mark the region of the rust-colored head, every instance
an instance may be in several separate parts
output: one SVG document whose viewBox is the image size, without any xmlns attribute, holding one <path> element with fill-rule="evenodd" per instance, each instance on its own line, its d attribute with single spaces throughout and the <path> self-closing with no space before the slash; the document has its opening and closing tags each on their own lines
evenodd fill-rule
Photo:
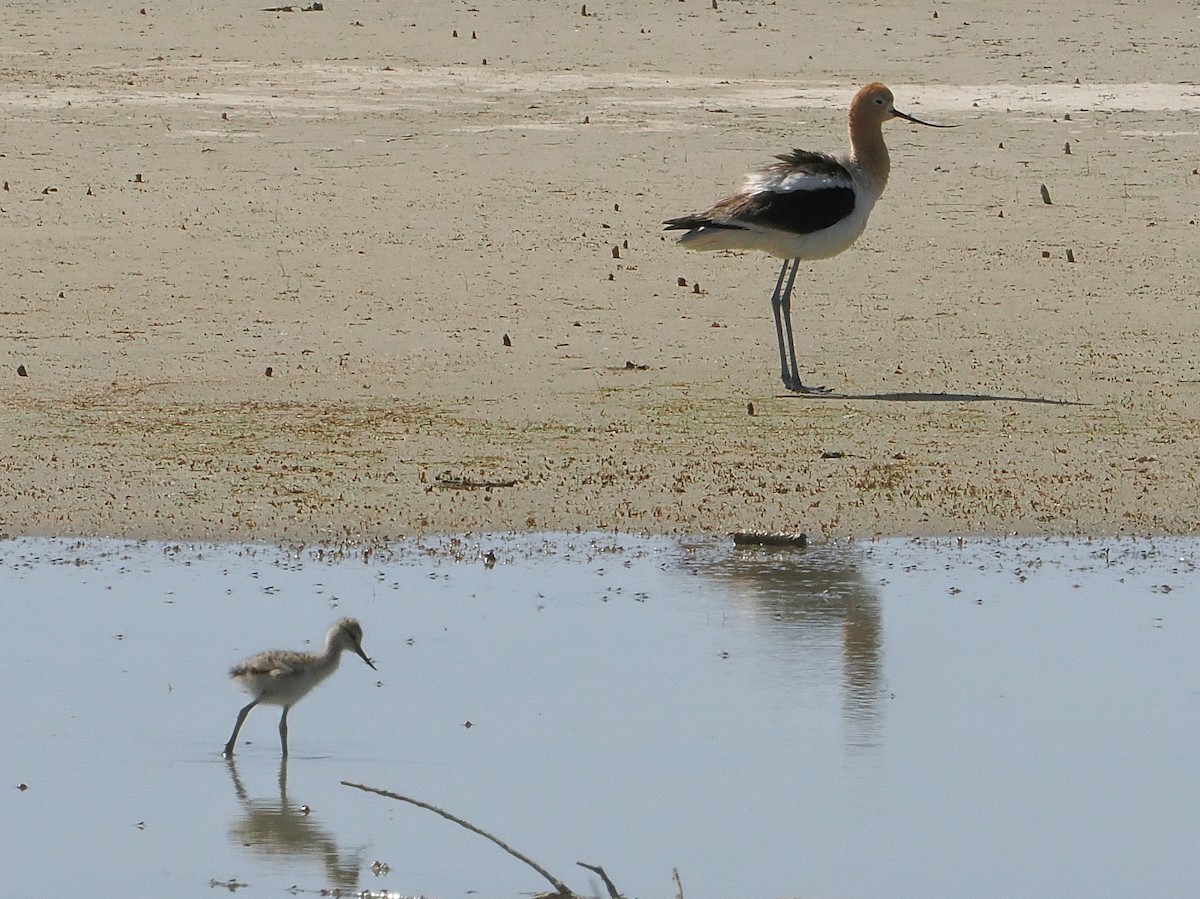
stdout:
<svg viewBox="0 0 1200 899">
<path fill-rule="evenodd" d="M 887 86 L 878 81 L 864 86 L 856 95 L 851 104 L 850 110 L 851 128 L 858 128 L 870 126 L 879 127 L 884 122 L 894 118 L 900 118 L 923 126 L 943 128 L 958 127 L 954 125 L 939 125 L 923 121 L 896 109 L 894 105 L 894 95 Z"/>
</svg>

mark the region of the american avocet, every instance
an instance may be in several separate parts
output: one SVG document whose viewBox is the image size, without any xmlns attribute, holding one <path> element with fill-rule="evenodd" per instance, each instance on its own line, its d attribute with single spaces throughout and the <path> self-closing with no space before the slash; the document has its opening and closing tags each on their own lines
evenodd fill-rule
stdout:
<svg viewBox="0 0 1200 899">
<path fill-rule="evenodd" d="M 284 706 L 279 725 L 283 757 L 288 755 L 287 718 L 290 708 L 338 667 L 343 650 L 353 650 L 371 669 L 376 669 L 361 647 L 363 633 L 360 624 L 353 618 L 342 618 L 335 623 L 327 633 L 324 651 L 317 653 L 309 653 L 275 650 L 254 655 L 230 670 L 230 676 L 255 698 L 240 710 L 233 732 L 223 751 L 225 758 L 232 758 L 237 737 L 250 710 L 260 703 Z"/>
<path fill-rule="evenodd" d="M 797 149 L 776 157 L 777 162 L 748 176 L 741 189 L 702 213 L 666 220 L 666 230 L 686 230 L 679 243 L 690 249 L 709 251 L 744 249 L 761 250 L 784 260 L 771 298 L 781 361 L 781 377 L 787 389 L 803 393 L 829 393 L 828 388 L 804 386 L 798 372 L 790 312 L 791 295 L 800 262 L 831 257 L 845 251 L 863 233 L 871 210 L 885 189 L 890 169 L 889 154 L 882 135 L 882 124 L 893 117 L 929 127 L 956 127 L 925 122 L 895 109 L 892 91 L 878 81 L 859 90 L 849 109 L 850 153 L 838 156 Z"/>
</svg>

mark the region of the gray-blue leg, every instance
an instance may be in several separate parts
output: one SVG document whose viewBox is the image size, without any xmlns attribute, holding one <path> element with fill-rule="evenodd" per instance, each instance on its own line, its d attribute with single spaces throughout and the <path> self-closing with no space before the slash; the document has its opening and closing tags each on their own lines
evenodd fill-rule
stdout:
<svg viewBox="0 0 1200 899">
<path fill-rule="evenodd" d="M 786 334 L 788 355 L 790 362 L 790 373 L 785 372 L 784 377 L 785 386 L 790 390 L 797 391 L 804 391 L 805 389 L 800 380 L 794 344 L 793 330 L 791 320 L 791 307 L 790 303 L 795 279 L 797 275 L 800 259 L 791 260 L 792 268 L 780 303 Z M 784 351 L 781 345 L 781 356 Z"/>
<path fill-rule="evenodd" d="M 239 712 L 233 732 L 222 753 L 225 758 L 232 758 L 234 753 L 234 749 L 237 738 L 245 720 L 250 710 L 258 704 L 259 700 L 255 699 L 242 708 Z"/>
<path fill-rule="evenodd" d="M 782 295 L 777 302 L 773 299 L 782 365 L 782 378 L 787 389 L 798 393 L 815 394 L 826 394 L 831 392 L 829 388 L 803 386 L 799 375 L 791 319 L 791 296 L 801 259 L 790 260 L 792 268 Z M 776 288 L 777 294 L 789 261 L 785 261 Z M 786 355 L 784 345 L 784 329 L 786 333 Z M 782 318 L 783 329 L 779 327 Z"/>
<path fill-rule="evenodd" d="M 287 737 L 288 733 L 287 718 L 290 706 L 284 706 L 280 721 L 279 728 L 282 750 L 282 755 L 285 759 L 288 755 L 288 746 Z"/>
<path fill-rule="evenodd" d="M 785 341 L 781 308 L 782 302 L 782 290 L 786 273 L 791 260 L 784 259 L 771 300 L 772 308 L 776 326 L 778 345 L 781 361 L 781 377 L 785 385 L 790 388 L 788 359 L 785 348 Z"/>
</svg>

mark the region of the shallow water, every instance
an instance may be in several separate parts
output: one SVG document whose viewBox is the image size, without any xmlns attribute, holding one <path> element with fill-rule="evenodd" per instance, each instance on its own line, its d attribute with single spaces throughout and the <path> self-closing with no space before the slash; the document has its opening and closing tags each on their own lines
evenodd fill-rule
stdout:
<svg viewBox="0 0 1200 899">
<path fill-rule="evenodd" d="M 1200 545 L 1195 541 L 895 541 L 783 551 L 741 550 L 716 539 L 685 542 L 591 535 L 413 543 L 366 557 L 268 548 L 23 540 L 0 541 L 0 593 L 6 608 L 0 807 L 3 894 L 287 896 L 333 890 L 432 896 L 517 896 L 549 887 L 536 873 L 481 838 L 429 812 L 339 785 L 343 778 L 438 804 L 502 838 L 584 893 L 598 887 L 576 859 L 602 865 L 626 895 L 671 896 L 674 866 L 689 897 L 1200 895 L 1194 848 L 1200 844 Z M 251 712 L 234 765 L 219 756 L 244 697 L 225 679 L 228 665 L 259 649 L 315 647 L 338 615 L 358 616 L 376 673 L 354 657 L 289 715 L 291 760 L 282 768 L 273 706 Z M 498 564 L 488 569 L 478 551 L 495 550 Z"/>
</svg>

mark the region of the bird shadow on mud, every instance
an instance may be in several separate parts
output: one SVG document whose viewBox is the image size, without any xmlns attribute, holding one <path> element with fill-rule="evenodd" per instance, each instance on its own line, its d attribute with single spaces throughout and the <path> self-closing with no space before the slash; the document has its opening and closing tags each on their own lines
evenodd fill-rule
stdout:
<svg viewBox="0 0 1200 899">
<path fill-rule="evenodd" d="M 780 394 L 779 398 L 792 398 L 812 400 L 854 400 L 863 401 L 870 400 L 888 402 L 995 402 L 1020 403 L 1059 406 L 1088 406 L 1093 404 L 1087 402 L 1047 398 L 1047 397 L 938 392 L 894 392 L 867 394 L 850 394 L 831 392 L 827 393 Z"/>
</svg>

